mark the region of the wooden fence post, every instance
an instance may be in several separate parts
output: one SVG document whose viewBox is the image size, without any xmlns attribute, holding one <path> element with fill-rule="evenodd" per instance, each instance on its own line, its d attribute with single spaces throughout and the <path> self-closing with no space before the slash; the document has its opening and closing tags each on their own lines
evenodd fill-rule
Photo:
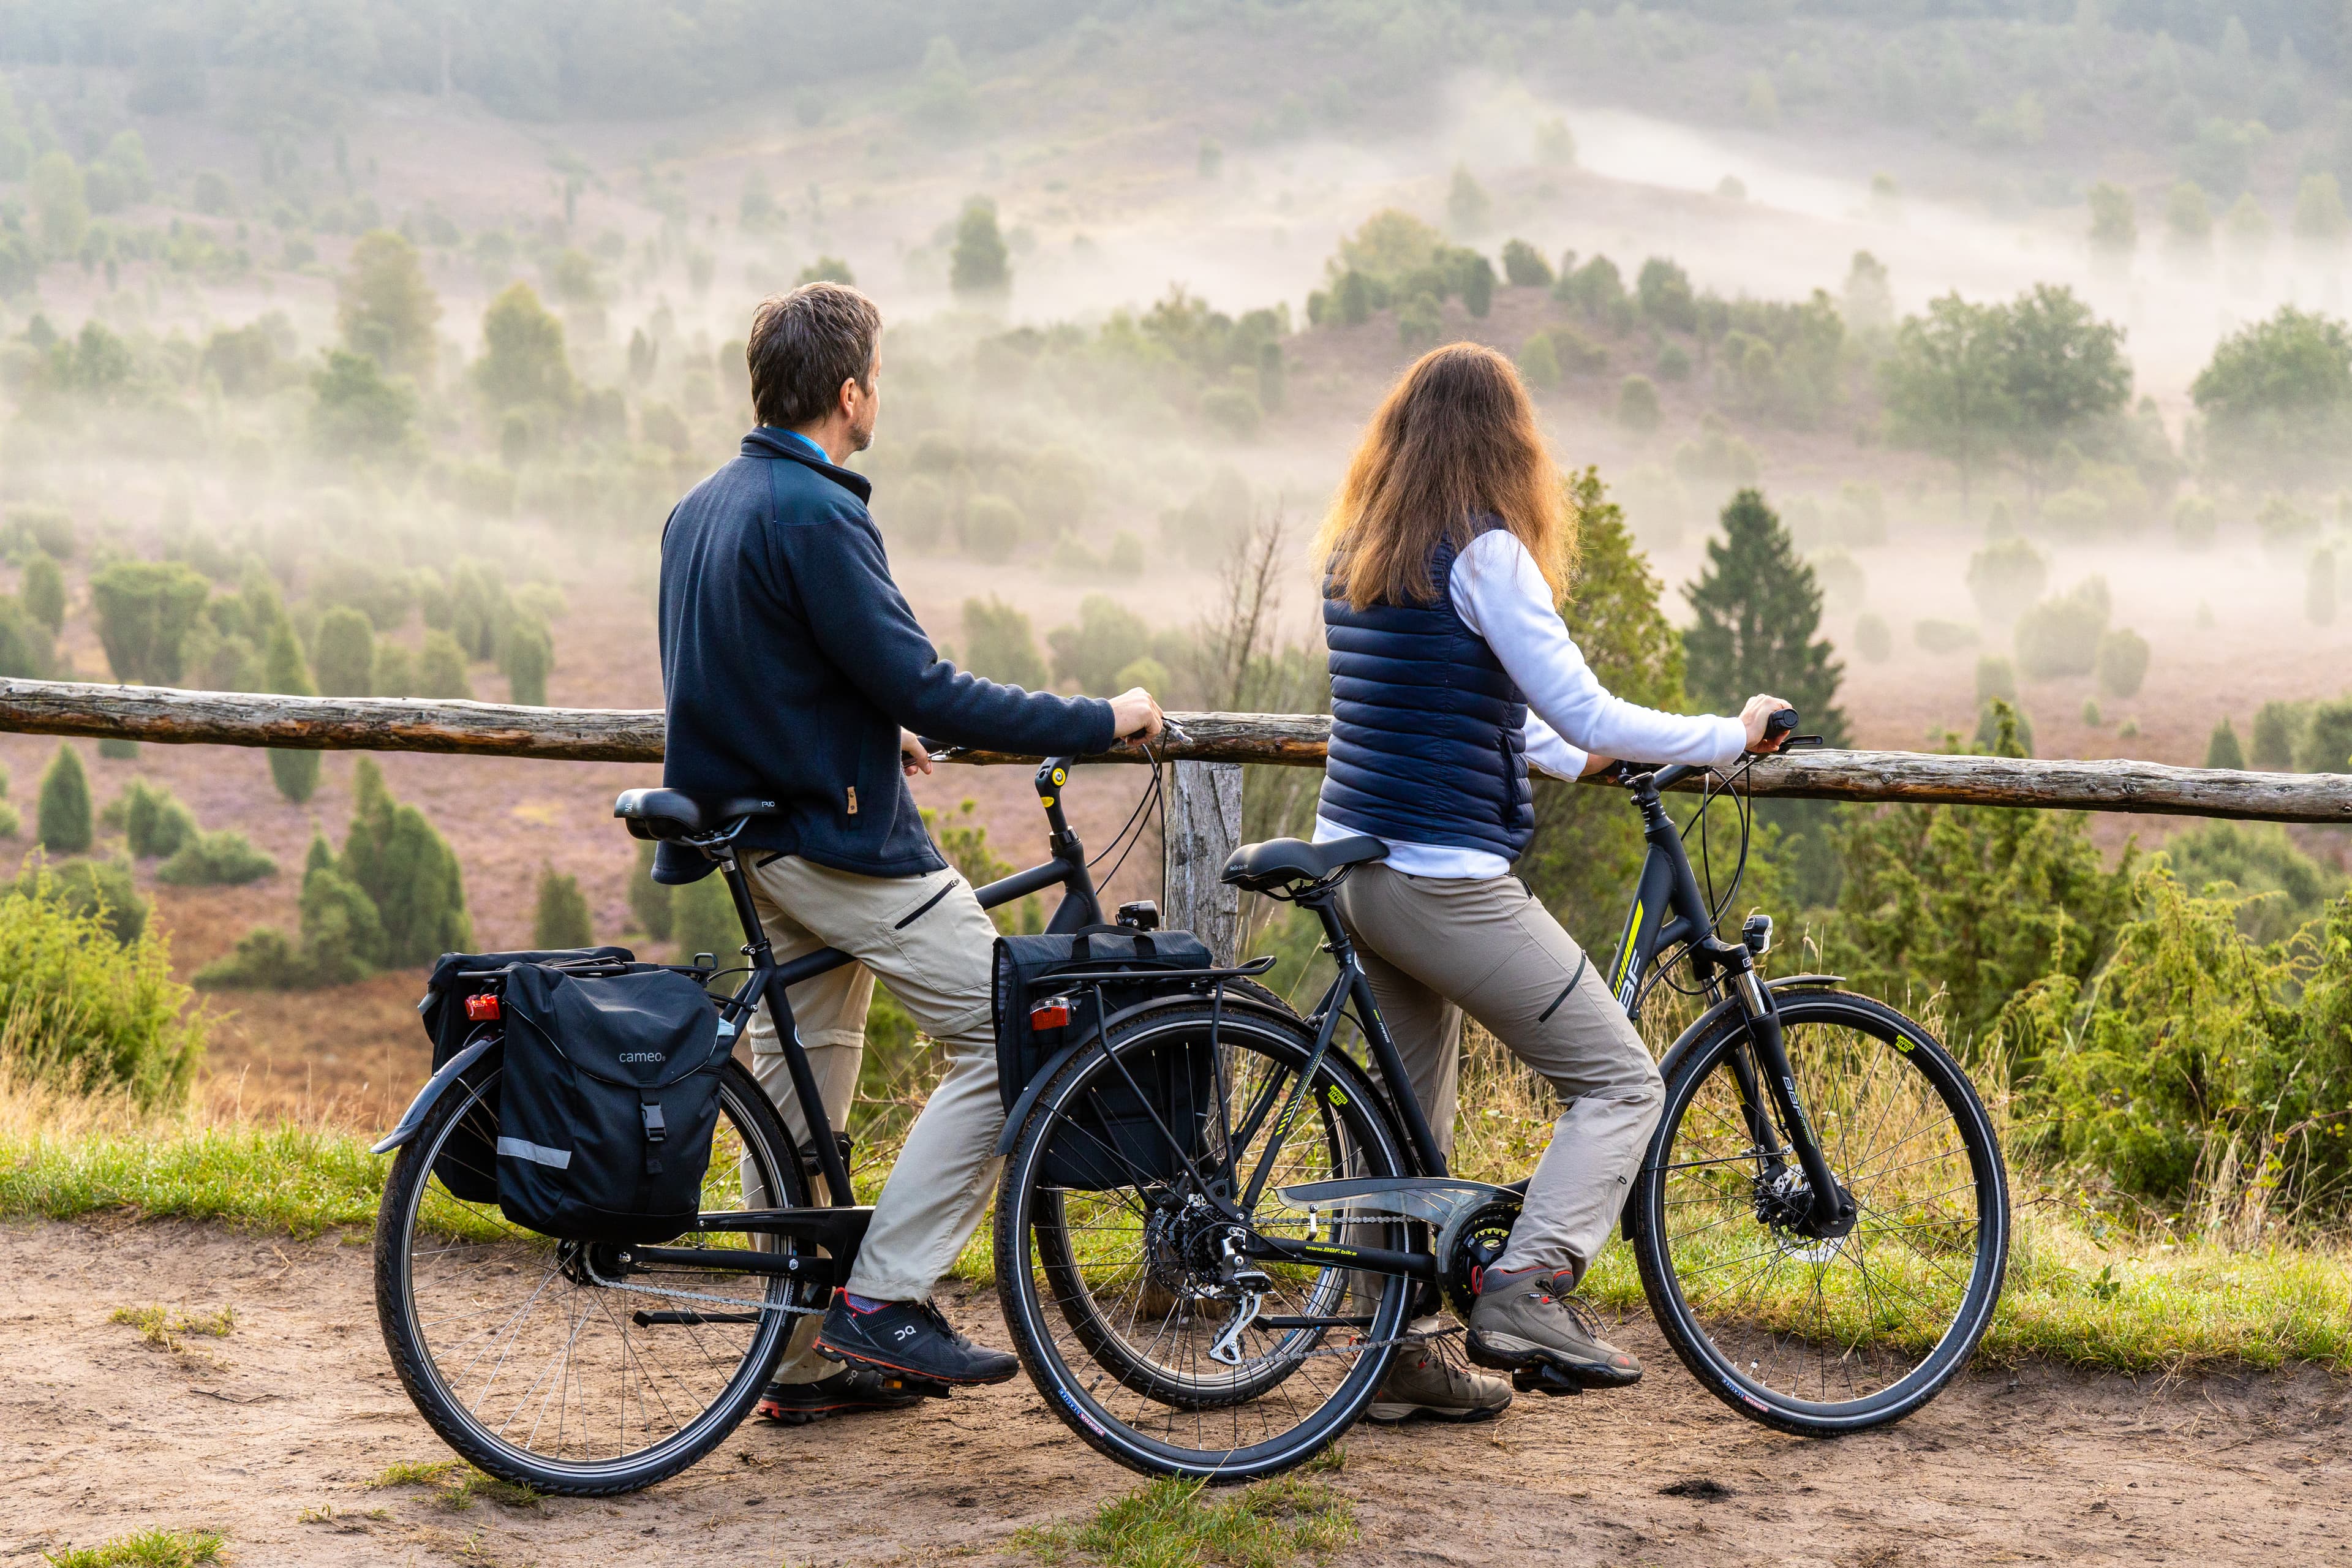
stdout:
<svg viewBox="0 0 2352 1568">
<path fill-rule="evenodd" d="M 1167 927 L 1192 931 L 1208 945 L 1221 964 L 1234 962 L 1239 933 L 1239 890 L 1219 881 L 1219 874 L 1241 838 L 1243 770 L 1239 764 L 1180 761 L 1173 763 L 1164 834 L 1166 882 L 1170 908 L 1162 913 Z"/>
</svg>

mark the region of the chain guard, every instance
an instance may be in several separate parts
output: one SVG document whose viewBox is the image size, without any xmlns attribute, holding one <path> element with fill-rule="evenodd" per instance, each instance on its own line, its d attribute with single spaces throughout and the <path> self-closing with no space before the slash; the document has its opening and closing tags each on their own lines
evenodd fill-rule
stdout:
<svg viewBox="0 0 2352 1568">
<path fill-rule="evenodd" d="M 1446 1300 L 1460 1320 L 1466 1321 L 1476 1299 L 1476 1274 L 1502 1256 L 1523 1203 L 1515 1195 L 1490 1201 L 1461 1214 L 1445 1226 L 1438 1240 L 1439 1278 Z"/>
</svg>

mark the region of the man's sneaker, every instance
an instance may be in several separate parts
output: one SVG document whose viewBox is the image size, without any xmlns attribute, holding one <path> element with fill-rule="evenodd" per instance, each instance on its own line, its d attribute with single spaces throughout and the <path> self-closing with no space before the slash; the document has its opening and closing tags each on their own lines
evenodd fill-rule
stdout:
<svg viewBox="0 0 2352 1568">
<path fill-rule="evenodd" d="M 1569 1273 L 1537 1269 L 1508 1279 L 1489 1270 L 1467 1323 L 1466 1349 L 1470 1359 L 1479 1365 L 1524 1374 L 1548 1367 L 1577 1388 L 1626 1387 L 1639 1381 L 1643 1373 L 1638 1359 L 1601 1339 L 1600 1321 L 1586 1303 L 1570 1294 Z"/>
<path fill-rule="evenodd" d="M 950 1384 L 983 1384 L 1005 1382 L 1017 1373 L 1020 1364 L 1013 1355 L 980 1347 L 958 1331 L 930 1300 L 887 1302 L 866 1309 L 852 1308 L 845 1292 L 839 1292 L 824 1318 L 814 1348 L 828 1359 L 880 1368 L 919 1380 Z"/>
<path fill-rule="evenodd" d="M 902 1410 L 919 1404 L 926 1395 L 920 1387 L 899 1376 L 866 1367 L 852 1366 L 812 1383 L 769 1384 L 757 1406 L 757 1416 L 789 1426 L 805 1425 L 831 1415 L 861 1411 Z"/>
<path fill-rule="evenodd" d="M 1365 1417 L 1377 1424 L 1394 1425 L 1419 1418 L 1449 1423 L 1467 1423 L 1493 1419 L 1512 1404 L 1513 1391 L 1505 1380 L 1474 1372 L 1440 1354 L 1431 1343 L 1423 1342 L 1400 1346 Z"/>
</svg>

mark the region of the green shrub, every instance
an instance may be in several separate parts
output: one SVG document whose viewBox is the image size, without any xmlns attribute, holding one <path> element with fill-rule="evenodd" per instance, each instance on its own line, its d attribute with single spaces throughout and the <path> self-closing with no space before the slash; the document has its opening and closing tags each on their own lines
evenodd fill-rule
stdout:
<svg viewBox="0 0 2352 1568">
<path fill-rule="evenodd" d="M 243 885 L 277 873 L 276 861 L 252 845 L 243 834 L 229 829 L 200 834 L 187 841 L 156 870 L 158 882 L 184 886 L 226 886 Z"/>
<path fill-rule="evenodd" d="M 2192 494 L 2182 498 L 2175 506 L 2172 521 L 2176 542 L 2184 550 L 2200 551 L 2210 547 L 2218 534 L 2219 517 L 2217 506 L 2210 497 Z"/>
<path fill-rule="evenodd" d="M 77 859 L 52 866 L 36 858 L 20 871 L 15 887 L 19 893 L 33 893 L 45 884 L 64 905 L 78 914 L 89 915 L 101 924 L 117 942 L 127 944 L 137 942 L 145 931 L 150 906 L 139 893 L 130 866 L 118 860 Z"/>
<path fill-rule="evenodd" d="M 1866 662 L 1874 664 L 1885 662 L 1892 655 L 1892 634 L 1885 619 L 1875 613 L 1864 613 L 1856 619 L 1854 643 L 1856 650 Z"/>
<path fill-rule="evenodd" d="M 268 690 L 281 694 L 309 696 L 317 692 L 291 622 L 281 616 L 271 629 L 265 657 L 264 680 Z M 315 750 L 271 750 L 267 753 L 274 784 L 284 799 L 298 805 L 307 802 L 316 791 L 322 761 Z"/>
<path fill-rule="evenodd" d="M 2101 637 L 2105 630 L 2109 611 L 2104 583 L 2094 578 L 2063 598 L 2044 599 L 2019 617 L 2014 634 L 2018 663 L 2025 675 L 2039 679 L 2091 674 L 2096 665 Z"/>
<path fill-rule="evenodd" d="M 2018 695 L 2015 669 L 2011 658 L 1999 655 L 1979 656 L 1976 668 L 1975 690 L 1979 704 L 1995 698 L 2014 703 Z"/>
<path fill-rule="evenodd" d="M 542 951 L 592 946 L 593 940 L 590 908 L 575 876 L 556 873 L 551 865 L 544 868 L 538 885 L 532 944 Z"/>
<path fill-rule="evenodd" d="M 2034 730 L 2029 714 L 2002 698 L 1989 698 L 1979 700 L 1977 724 L 1970 741 L 1977 754 L 2002 754 L 2004 729 L 2013 740 L 2016 755 L 2032 756 L 2035 749 Z"/>
<path fill-rule="evenodd" d="M 93 574 L 89 584 L 100 643 L 118 680 L 141 684 L 175 685 L 183 679 L 182 647 L 203 612 L 211 590 L 206 580 L 184 563 L 121 560 Z"/>
<path fill-rule="evenodd" d="M 629 884 L 629 907 L 637 924 L 654 940 L 664 942 L 673 935 L 673 910 L 672 888 L 652 879 L 656 847 L 653 842 L 640 840 L 637 845 L 636 873 Z"/>
<path fill-rule="evenodd" d="M 2352 699 L 2341 699 L 2318 703 L 2312 710 L 2296 750 L 2296 762 L 2299 771 L 2318 773 L 2352 773 Z"/>
<path fill-rule="evenodd" d="M 997 563 L 1010 559 L 1022 540 L 1027 523 L 1018 506 L 1008 498 L 998 494 L 974 495 L 966 508 L 963 528 L 963 540 L 966 551 L 977 560 Z"/>
<path fill-rule="evenodd" d="M 376 644 L 371 679 L 371 694 L 377 697 L 407 698 L 416 694 L 418 682 L 415 658 L 404 646 L 388 639 Z"/>
<path fill-rule="evenodd" d="M 1979 638 L 1978 629 L 1972 625 L 1929 616 L 1916 623 L 1914 630 L 1915 641 L 1923 650 L 1938 655 L 1950 654 L 1978 645 Z"/>
<path fill-rule="evenodd" d="M 26 561 L 21 575 L 20 596 L 26 613 L 54 636 L 62 629 L 67 605 L 67 592 L 62 570 L 58 562 L 45 552 L 36 552 Z"/>
<path fill-rule="evenodd" d="M 1149 623 L 1108 595 L 1092 593 L 1080 601 L 1078 624 L 1055 628 L 1047 637 L 1055 681 L 1074 681 L 1081 690 L 1103 696 L 1122 689 L 1114 683 L 1120 668 L 1150 653 L 1154 643 Z"/>
<path fill-rule="evenodd" d="M 341 873 L 323 838 L 315 836 L 307 858 L 299 904 L 299 943 L 272 927 L 250 931 L 230 954 L 199 971 L 194 981 L 200 988 L 304 989 L 349 984 L 367 977 L 383 957 L 383 936 L 377 910 L 366 893 Z"/>
<path fill-rule="evenodd" d="M 347 605 L 339 605 L 328 610 L 320 621 L 316 642 L 315 668 L 319 693 L 331 697 L 365 697 L 373 694 L 374 630 L 367 615 Z"/>
<path fill-rule="evenodd" d="M 689 961 L 698 953 L 714 954 L 722 969 L 732 963 L 743 942 L 742 930 L 723 879 L 714 873 L 691 883 L 672 887 L 672 931 L 679 958 Z"/>
<path fill-rule="evenodd" d="M 2098 641 L 2095 662 L 2100 689 L 2113 697 L 2128 698 L 2138 693 L 2143 683 L 2151 654 L 2147 641 L 2127 627 L 2106 632 Z"/>
<path fill-rule="evenodd" d="M 1604 346 L 1593 342 L 1572 326 L 1561 324 L 1551 327 L 1546 333 L 1564 375 L 1592 376 L 1605 373 L 1610 363 L 1610 351 Z"/>
<path fill-rule="evenodd" d="M 470 700 L 473 694 L 468 675 L 467 653 L 456 637 L 449 633 L 436 631 L 426 633 L 416 671 L 415 695 L 430 700 Z"/>
<path fill-rule="evenodd" d="M 1523 344 L 1517 360 L 1517 366 L 1524 379 L 1531 385 L 1543 389 L 1556 388 L 1561 378 L 1560 363 L 1549 332 L 1538 331 Z"/>
<path fill-rule="evenodd" d="M 1397 312 L 1398 334 L 1401 345 L 1409 352 L 1418 352 L 1435 346 L 1444 337 L 1443 315 L 1439 300 L 1433 292 L 1423 291 L 1412 296 Z"/>
<path fill-rule="evenodd" d="M 391 631 L 404 623 L 415 600 L 415 584 L 406 574 L 383 571 L 366 563 L 341 557 L 331 559 L 320 571 L 312 589 L 312 597 L 324 608 L 348 608 L 361 613 L 374 631 Z"/>
<path fill-rule="evenodd" d="M 131 853 L 137 858 L 168 858 L 198 836 L 198 826 L 191 811 L 164 788 L 134 779 L 105 814 L 106 824 L 123 831 Z"/>
<path fill-rule="evenodd" d="M 2023 539 L 2012 538 L 1996 542 L 1972 554 L 1967 576 L 1968 586 L 1981 616 L 1989 621 L 2010 621 L 2041 600 L 2048 582 L 2048 561 L 2037 548 Z"/>
<path fill-rule="evenodd" d="M 43 776 L 37 812 L 37 839 L 44 849 L 58 854 L 77 854 L 88 850 L 93 840 L 91 797 L 87 773 L 73 746 L 61 742 L 51 764 Z"/>
<path fill-rule="evenodd" d="M 2263 704 L 2257 711 L 2252 731 L 2252 766 L 2257 771 L 2294 772 L 2303 735 L 2309 720 L 2312 704 L 2273 700 Z"/>
<path fill-rule="evenodd" d="M 120 761 L 134 761 L 141 755 L 140 742 L 118 736 L 106 736 L 97 741 L 97 751 L 100 760 Z"/>
<path fill-rule="evenodd" d="M 547 702 L 547 683 L 553 663 L 551 638 L 545 623 L 536 616 L 518 616 L 510 621 L 500 648 L 500 665 L 509 682 L 509 701 L 520 705 L 545 706 Z"/>
<path fill-rule="evenodd" d="M 1146 563 L 1143 542 L 1139 537 L 1130 531 L 1121 531 L 1115 534 L 1106 559 L 1106 568 L 1114 577 L 1139 578 L 1143 574 Z"/>
<path fill-rule="evenodd" d="M 962 613 L 964 666 L 985 679 L 1034 689 L 1045 689 L 1048 679 L 1045 665 L 1038 651 L 1028 616 L 992 596 L 989 600 L 967 599 Z"/>
<path fill-rule="evenodd" d="M 2318 1217 L 2343 1214 L 2351 1190 L 2352 1052 L 2352 900 L 2327 905 L 2316 942 L 2252 943 L 2241 933 L 2239 900 L 2194 896 L 2168 869 L 2158 866 L 2137 881 L 2142 914 L 2119 931 L 2114 959 L 2094 978 L 2070 973 L 2045 977 L 2019 1000 L 2003 1026 L 2038 1061 L 2039 1072 L 2021 1098 L 2029 1126 L 2089 1180 L 2167 1205 L 2189 1197 L 2199 1180 L 2261 1214 L 2304 1211 Z"/>
<path fill-rule="evenodd" d="M 513 605 L 502 577 L 478 562 L 460 562 L 451 574 L 449 623 L 446 628 L 471 661 L 495 659 Z"/>
<path fill-rule="evenodd" d="M 2345 874 L 2302 853 L 2280 825 L 2212 820 L 2166 841 L 2162 850 L 2183 889 L 2200 895 L 2221 883 L 2241 899 L 2236 918 L 2239 930 L 2253 941 L 2281 941 L 2322 914 L 2327 902 L 2344 893 Z"/>
<path fill-rule="evenodd" d="M 126 938 L 89 902 L 80 901 L 52 874 L 35 864 L 0 902 L 0 1016 L 10 1018 L 12 1048 L 25 1066 L 37 1073 L 56 1073 L 91 1087 L 121 1087 L 143 1104 L 167 1103 L 183 1098 L 202 1059 L 206 1028 L 205 1014 L 189 1009 L 190 991 L 172 978 L 168 942 L 140 931 Z"/>
<path fill-rule="evenodd" d="M 25 502 L 7 509 L 5 542 L 10 550 L 31 545 L 57 561 L 70 559 L 76 551 L 77 531 L 72 514 L 62 507 Z"/>
<path fill-rule="evenodd" d="M 2203 765 L 2209 769 L 2243 770 L 2246 766 L 2245 756 L 2231 721 L 2225 717 L 2216 725 L 2210 737 L 2208 749 Z"/>
<path fill-rule="evenodd" d="M 1532 245 L 1521 239 L 1515 238 L 1506 241 L 1501 252 L 1506 282 L 1512 287 L 1550 288 L 1555 280 L 1553 270 L 1542 253 Z"/>
<path fill-rule="evenodd" d="M 37 618 L 16 596 L 0 596 L 0 676 L 45 679 L 53 674 L 56 657 L 52 629 Z"/>
<path fill-rule="evenodd" d="M 464 951 L 472 944 L 472 929 L 467 910 L 461 868 L 453 851 L 416 807 L 394 802 L 373 759 L 362 757 L 355 771 L 355 810 L 338 869 L 372 900 L 383 923 L 383 963 L 393 968 L 427 964 L 444 952 Z"/>
</svg>

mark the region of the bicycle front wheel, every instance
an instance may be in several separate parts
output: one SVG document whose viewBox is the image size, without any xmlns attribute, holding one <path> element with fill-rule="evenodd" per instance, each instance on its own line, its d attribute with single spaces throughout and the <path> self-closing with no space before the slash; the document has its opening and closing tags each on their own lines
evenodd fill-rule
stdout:
<svg viewBox="0 0 2352 1568">
<path fill-rule="evenodd" d="M 1666 1086 L 1664 1111 L 1630 1204 L 1635 1256 L 1654 1316 L 1680 1359 L 1718 1397 L 1747 1416 L 1796 1435 L 1832 1436 L 1887 1425 L 1920 1409 L 1958 1372 L 1989 1325 L 2003 1279 L 2011 1228 L 2005 1171 L 1991 1121 L 1962 1069 L 1919 1026 L 1883 1005 L 1848 993 L 1800 991 L 1778 998 L 1793 1087 L 1831 1169 L 1859 1211 L 1849 1233 L 1822 1238 L 1801 1234 L 1807 1200 L 1786 1130 L 1767 1098 L 1757 1129 L 1738 1083 L 1755 1080 L 1745 1020 L 1734 1016 L 1686 1051 Z"/>
<path fill-rule="evenodd" d="M 1274 1473 L 1307 1460 L 1344 1432 L 1370 1400 L 1406 1320 L 1412 1279 L 1266 1255 L 1258 1237 L 1401 1250 L 1407 1226 L 1391 1218 L 1314 1221 L 1280 1205 L 1274 1189 L 1295 1183 L 1408 1173 L 1402 1143 L 1378 1090 L 1336 1049 L 1311 1068 L 1314 1039 L 1297 1022 L 1227 1007 L 1213 1030 L 1209 1007 L 1184 1004 L 1147 1013 L 1077 1055 L 1048 1085 L 1018 1130 L 1002 1180 L 994 1235 L 999 1291 L 1015 1348 L 1049 1408 L 1095 1449 L 1137 1471 L 1234 1482 Z M 1248 1185 L 1262 1167 L 1267 1178 L 1255 1205 L 1246 1205 Z"/>
<path fill-rule="evenodd" d="M 621 1247 L 555 1241 L 511 1224 L 494 1202 L 465 1202 L 449 1190 L 438 1170 L 471 1191 L 495 1190 L 496 1174 L 469 1163 L 497 1142 L 497 1069 L 477 1081 L 453 1084 L 395 1159 L 381 1205 L 374 1251 L 379 1321 L 398 1376 L 420 1412 L 451 1448 L 487 1473 L 546 1492 L 587 1497 L 634 1491 L 677 1473 L 712 1450 L 749 1414 L 798 1318 L 778 1309 L 817 1305 L 818 1289 L 779 1276 L 686 1267 L 645 1268 Z M 705 1213 L 804 1205 L 803 1170 L 782 1122 L 751 1073 L 730 1061 L 720 1079 L 719 1117 L 701 1203 Z M 663 1245 L 691 1249 L 809 1250 L 787 1238 L 697 1229 Z"/>
</svg>

